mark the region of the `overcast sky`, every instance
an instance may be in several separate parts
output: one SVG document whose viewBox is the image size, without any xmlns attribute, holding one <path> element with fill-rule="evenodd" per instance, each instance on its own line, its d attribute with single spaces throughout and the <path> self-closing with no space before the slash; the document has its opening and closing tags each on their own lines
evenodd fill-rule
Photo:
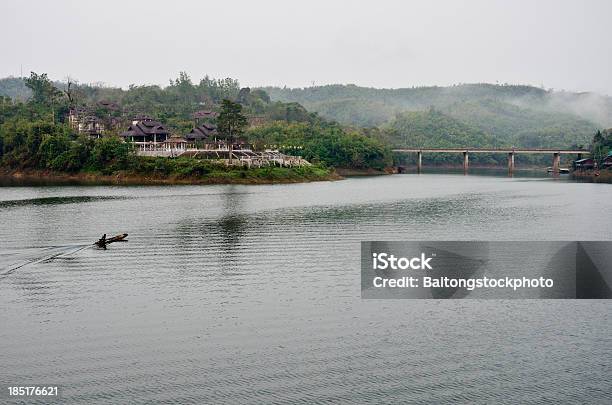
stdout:
<svg viewBox="0 0 612 405">
<path fill-rule="evenodd" d="M 49 1 L 1 0 L 0 5 L 0 76 L 19 76 L 21 65 L 25 75 L 31 71 L 46 72 L 56 80 L 70 75 L 82 82 L 103 82 L 109 85 L 150 84 L 165 85 L 182 70 L 188 72 L 196 82 L 205 75 L 237 78 L 243 86 L 274 85 L 296 87 L 334 83 L 348 83 L 376 87 L 403 87 L 476 82 L 523 83 L 568 90 L 595 91 L 612 95 L 612 0 L 555 1 L 535 0 L 394 1 L 378 0 L 363 1 L 317 0 L 254 1 L 148 0 Z"/>
</svg>

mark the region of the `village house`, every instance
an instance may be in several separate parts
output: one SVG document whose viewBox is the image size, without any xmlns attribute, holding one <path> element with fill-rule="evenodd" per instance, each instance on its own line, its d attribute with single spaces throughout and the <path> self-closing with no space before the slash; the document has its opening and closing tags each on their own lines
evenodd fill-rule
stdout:
<svg viewBox="0 0 612 405">
<path fill-rule="evenodd" d="M 106 100 L 102 100 L 97 103 L 99 108 L 104 109 L 108 111 L 118 112 L 121 111 L 121 107 L 118 104 L 111 101 Z"/>
<path fill-rule="evenodd" d="M 591 158 L 583 158 L 585 159 L 581 159 L 574 161 L 574 168 L 577 170 L 590 170 L 594 168 L 595 167 L 595 163 L 593 159 Z"/>
<path fill-rule="evenodd" d="M 220 138 L 216 125 L 208 123 L 204 123 L 197 126 L 184 136 L 184 138 L 187 142 L 188 147 L 194 148 L 211 149 L 228 149 L 228 143 L 226 139 Z M 232 144 L 234 149 L 238 150 L 245 149 L 250 149 L 250 145 L 243 139 L 235 139 Z"/>
<path fill-rule="evenodd" d="M 74 129 L 74 130 L 78 130 L 78 126 L 80 121 L 83 116 L 87 115 L 88 111 L 84 108 L 80 107 L 72 107 L 74 108 L 70 108 L 67 117 L 67 121 L 70 127 Z"/>
<path fill-rule="evenodd" d="M 100 138 L 109 130 L 117 128 L 121 121 L 120 114 L 121 109 L 119 105 L 110 101 L 100 101 L 95 106 L 83 107 L 71 107 L 66 117 L 68 123 L 72 129 L 82 134 L 86 134 L 94 138 Z"/>
<path fill-rule="evenodd" d="M 126 141 L 129 141 L 142 146 L 156 147 L 158 143 L 161 144 L 169 138 L 170 134 L 166 126 L 159 122 L 148 116 L 139 116 L 134 119 L 126 131 L 120 134 Z"/>
<path fill-rule="evenodd" d="M 67 117 L 68 124 L 71 128 L 80 133 L 86 134 L 94 138 L 100 138 L 104 133 L 106 129 L 105 123 L 99 118 L 94 115 L 92 115 L 88 109 L 80 107 L 70 108 Z"/>
<path fill-rule="evenodd" d="M 78 132 L 86 134 L 93 138 L 99 138 L 103 136 L 106 129 L 104 122 L 95 116 L 87 116 L 79 123 Z"/>
<path fill-rule="evenodd" d="M 194 119 L 196 123 L 196 125 L 200 123 L 201 121 L 212 120 L 216 119 L 218 117 L 218 113 L 213 111 L 205 110 L 201 110 L 193 113 L 192 116 Z"/>
<path fill-rule="evenodd" d="M 602 168 L 607 169 L 612 169 L 612 152 L 610 152 L 607 157 L 605 157 L 602 161 Z"/>
<path fill-rule="evenodd" d="M 204 123 L 193 128 L 189 133 L 185 135 L 185 139 L 189 142 L 212 142 L 216 140 L 217 134 L 217 130 L 216 125 L 209 123 Z"/>
</svg>

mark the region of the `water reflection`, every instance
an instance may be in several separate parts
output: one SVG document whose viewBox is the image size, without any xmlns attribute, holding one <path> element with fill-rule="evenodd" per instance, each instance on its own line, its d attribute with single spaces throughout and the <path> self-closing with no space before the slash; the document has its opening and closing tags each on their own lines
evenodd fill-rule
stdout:
<svg viewBox="0 0 612 405">
<path fill-rule="evenodd" d="M 219 248 L 219 259 L 223 270 L 228 271 L 236 270 L 239 266 L 237 259 L 241 256 L 238 251 L 241 238 L 247 233 L 248 221 L 247 216 L 245 216 L 243 208 L 246 202 L 247 194 L 236 193 L 236 186 L 229 186 L 226 193 L 221 195 L 222 205 L 222 209 L 221 218 L 216 222 L 211 230 L 212 233 L 219 235 L 220 239 L 218 244 Z"/>
<path fill-rule="evenodd" d="M 212 253 L 217 257 L 213 260 L 218 264 L 214 271 L 221 274 L 235 272 L 240 268 L 241 240 L 249 230 L 249 218 L 244 212 L 244 207 L 249 194 L 236 191 L 236 186 L 229 186 L 222 193 L 206 197 L 212 197 L 216 199 L 217 210 L 213 212 L 205 212 L 201 215 L 188 217 L 181 220 L 175 228 L 177 238 L 180 242 L 177 247 L 178 251 L 182 254 L 207 256 Z"/>
<path fill-rule="evenodd" d="M 105 230 L 130 232 L 130 242 L 101 251 L 86 248 L 70 260 L 62 259 L 28 265 L 0 280 L 0 326 L 0 347 L 1 379 L 8 381 L 60 381 L 66 388 L 66 400 L 71 403 L 118 402 L 268 403 L 275 402 L 445 402 L 465 397 L 475 402 L 502 402 L 509 397 L 522 402 L 566 402 L 569 396 L 577 402 L 610 403 L 610 368 L 600 360 L 611 356 L 609 305 L 602 301 L 584 304 L 574 301 L 444 301 L 360 300 L 359 250 L 361 240 L 548 240 L 574 240 L 577 228 L 603 239 L 612 239 L 610 216 L 612 187 L 585 184 L 478 176 L 424 176 L 393 176 L 347 180 L 342 182 L 265 186 L 102 187 L 16 188 L 0 190 L 3 200 L 109 195 L 118 199 L 5 207 L 0 210 L 0 260 L 52 239 L 63 245 L 91 242 Z M 534 346 L 541 356 L 533 362 Z M 541 380 L 549 390 L 532 384 Z"/>
<path fill-rule="evenodd" d="M 62 197 L 47 197 L 13 200 L 8 200 L 0 201 L 0 209 L 14 207 L 19 207 L 45 205 L 72 204 L 91 202 L 106 200 L 115 200 L 128 198 L 123 196 L 119 197 L 115 196 L 64 196 Z"/>
</svg>

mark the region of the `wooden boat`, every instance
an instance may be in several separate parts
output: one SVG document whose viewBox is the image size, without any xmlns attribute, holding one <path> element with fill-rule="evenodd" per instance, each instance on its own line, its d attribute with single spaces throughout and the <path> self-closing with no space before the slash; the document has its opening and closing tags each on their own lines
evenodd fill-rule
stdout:
<svg viewBox="0 0 612 405">
<path fill-rule="evenodd" d="M 99 240 L 94 243 L 97 246 L 105 249 L 108 244 L 116 242 L 127 242 L 126 236 L 127 238 L 128 234 L 126 233 L 122 234 L 119 234 L 110 238 L 107 238 L 105 233 Z"/>
<path fill-rule="evenodd" d="M 569 168 L 559 168 L 559 173 L 562 174 L 569 174 L 570 172 Z M 552 173 L 553 172 L 553 168 L 552 167 L 548 167 L 547 170 L 548 173 Z"/>
</svg>

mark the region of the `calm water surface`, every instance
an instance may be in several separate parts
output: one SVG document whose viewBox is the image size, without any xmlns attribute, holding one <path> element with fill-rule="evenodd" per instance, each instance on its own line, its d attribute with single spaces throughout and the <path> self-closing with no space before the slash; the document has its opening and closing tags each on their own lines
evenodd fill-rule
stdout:
<svg viewBox="0 0 612 405">
<path fill-rule="evenodd" d="M 464 301 L 360 300 L 359 248 L 362 240 L 478 239 L 483 240 L 612 240 L 612 186 L 531 177 L 510 179 L 502 177 L 447 175 L 400 175 L 349 179 L 341 182 L 267 186 L 61 187 L 0 187 L 0 384 L 5 390 L 7 385 L 60 384 L 65 403 L 314 403 L 318 402 L 417 403 L 469 402 L 474 403 L 612 403 L 612 305 L 605 301 Z M 112 234 L 128 231 L 130 242 L 113 244 L 106 251 L 85 247 L 105 233 Z"/>
</svg>

